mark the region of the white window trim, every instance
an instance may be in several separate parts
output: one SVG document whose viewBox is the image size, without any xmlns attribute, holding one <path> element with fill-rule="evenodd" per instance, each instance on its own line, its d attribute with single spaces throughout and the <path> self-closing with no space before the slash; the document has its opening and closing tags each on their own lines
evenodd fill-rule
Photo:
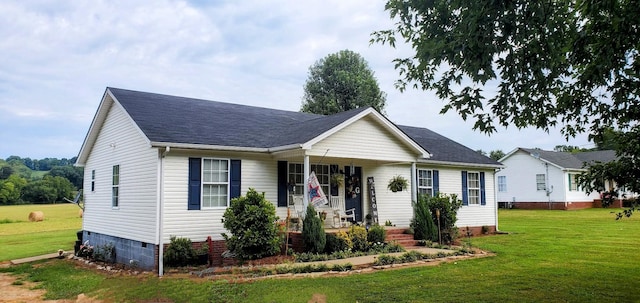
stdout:
<svg viewBox="0 0 640 303">
<path fill-rule="evenodd" d="M 546 175 L 544 174 L 536 174 L 536 190 L 539 191 L 546 191 Z M 542 183 L 538 182 L 538 176 L 543 176 L 543 178 Z M 539 184 L 542 184 L 542 188 L 540 188 Z"/>
<path fill-rule="evenodd" d="M 508 192 L 507 185 L 507 176 L 499 176 L 497 177 L 498 181 L 498 192 Z M 500 181 L 502 180 L 503 182 Z"/>
<path fill-rule="evenodd" d="M 117 165 L 113 165 L 112 168 L 112 178 L 111 204 L 111 208 L 115 210 L 119 209 L 120 203 L 120 198 L 121 194 L 120 189 L 121 173 L 120 166 L 119 164 Z M 115 173 L 114 175 L 114 171 L 116 168 L 117 166 L 117 180 L 118 180 L 117 184 L 114 184 L 114 179 L 116 175 Z M 114 196 L 114 189 L 117 189 L 118 194 Z"/>
<path fill-rule="evenodd" d="M 431 191 L 431 196 L 432 198 L 435 194 L 433 186 L 433 169 L 418 169 L 417 179 L 418 187 L 417 185 L 418 193 L 419 195 L 420 193 L 420 189 L 430 189 Z M 430 172 L 431 186 L 421 186 L 420 183 L 421 178 L 420 177 L 420 172 L 422 171 L 426 171 Z M 428 180 L 428 179 L 429 178 L 425 179 Z"/>
<path fill-rule="evenodd" d="M 202 157 L 201 160 L 201 166 L 200 173 L 201 171 L 200 192 L 200 209 L 204 210 L 227 209 L 230 205 L 230 186 L 231 162 L 230 158 L 206 158 Z M 206 160 L 227 161 L 227 182 L 205 182 L 204 174 L 205 168 L 204 170 L 205 165 L 204 164 Z M 204 204 L 204 189 L 205 185 L 222 185 L 226 183 L 226 205 L 222 206 L 212 206 L 206 207 Z"/>
<path fill-rule="evenodd" d="M 322 187 L 324 194 L 328 197 L 330 196 L 331 186 L 330 182 L 331 172 L 331 165 L 327 164 L 312 164 L 309 169 L 313 171 L 312 167 L 322 166 L 327 168 L 327 174 L 315 172 L 321 187 Z M 304 163 L 289 162 L 287 166 L 287 184 L 291 185 L 290 177 L 292 173 L 291 170 L 291 166 L 299 165 L 303 168 Z M 296 182 L 294 186 L 298 187 L 302 187 L 302 191 L 304 191 L 304 186 L 305 186 L 304 182 L 305 178 L 304 175 L 304 171 L 302 171 L 302 183 L 298 183 Z M 287 188 L 289 200 L 294 196 L 292 195 L 303 195 L 303 192 L 293 192 L 289 191 L 289 185 Z M 327 175 L 327 183 L 322 183 L 322 175 Z M 294 202 L 289 201 L 289 206 Z"/>
<path fill-rule="evenodd" d="M 480 206 L 481 204 L 481 187 L 480 176 L 480 172 L 474 172 L 476 171 L 472 172 L 467 172 L 467 197 L 468 205 L 471 206 Z M 478 187 L 471 187 L 470 184 L 471 179 L 469 175 L 476 174 L 477 176 Z M 472 203 L 471 194 L 471 190 L 477 190 L 477 201 L 476 203 Z"/>
<path fill-rule="evenodd" d="M 580 191 L 580 189 L 578 185 L 577 180 L 576 178 L 578 174 L 576 173 L 568 173 L 569 182 L 568 186 L 568 190 L 571 192 L 575 192 Z M 575 186 L 575 187 L 572 188 L 572 182 Z"/>
</svg>

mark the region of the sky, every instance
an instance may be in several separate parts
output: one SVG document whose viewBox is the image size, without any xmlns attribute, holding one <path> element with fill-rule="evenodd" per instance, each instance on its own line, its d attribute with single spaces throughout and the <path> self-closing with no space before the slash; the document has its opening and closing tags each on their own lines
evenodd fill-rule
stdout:
<svg viewBox="0 0 640 303">
<path fill-rule="evenodd" d="M 464 121 L 454 112 L 443 115 L 438 113 L 445 103 L 431 92 L 412 89 L 400 92 L 393 86 L 399 75 L 391 60 L 411 55 L 411 48 L 403 44 L 393 48 L 386 45 L 368 43 L 373 31 L 393 28 L 393 22 L 384 8 L 385 1 L 374 0 L 280 1 L 181 1 L 165 0 L 143 1 L 76 1 L 2 0 L 0 4 L 0 129 L 0 159 L 15 155 L 25 158 L 69 158 L 77 156 L 106 88 L 113 87 L 294 111 L 299 111 L 309 67 L 325 56 L 346 49 L 359 53 L 374 72 L 381 89 L 387 93 L 386 116 L 396 124 L 428 128 L 473 149 L 510 151 L 518 147 L 535 147 L 551 150 L 557 145 L 592 147 L 584 134 L 567 142 L 556 128 L 549 132 L 533 129 L 500 128 L 491 136 L 472 130 L 473 121 Z"/>
</svg>

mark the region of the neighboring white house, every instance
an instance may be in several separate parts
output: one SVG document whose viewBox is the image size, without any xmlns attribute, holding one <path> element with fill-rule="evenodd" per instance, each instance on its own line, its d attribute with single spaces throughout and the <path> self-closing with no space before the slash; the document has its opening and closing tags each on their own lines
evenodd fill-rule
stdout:
<svg viewBox="0 0 640 303">
<path fill-rule="evenodd" d="M 451 193 L 463 198 L 464 205 L 458 212 L 458 226 L 477 229 L 486 226 L 493 230 L 497 229 L 497 209 L 494 180 L 495 172 L 501 164 L 427 129 L 396 125 L 372 108 L 362 108 L 327 116 L 240 105 L 111 88 L 107 88 L 101 101 L 78 156 L 77 164 L 84 167 L 84 197 L 83 238 L 94 245 L 115 244 L 117 262 L 128 264 L 134 262 L 143 268 L 162 271 L 162 245 L 168 244 L 171 236 L 188 237 L 194 242 L 203 242 L 210 236 L 216 244 L 216 249 L 224 249 L 222 216 L 231 198 L 244 194 L 251 188 L 264 193 L 276 206 L 278 216 L 285 219 L 292 197 L 306 190 L 306 176 L 314 170 L 326 194 L 344 199 L 347 208 L 354 208 L 357 223 L 372 211 L 367 178 L 374 179 L 379 222 L 391 221 L 398 226 L 409 226 L 413 215 L 412 202 L 418 194 Z M 406 177 L 410 184 L 408 190 L 393 192 L 387 189 L 388 180 L 397 175 Z M 347 182 L 339 188 L 332 186 L 329 181 L 332 174 L 345 174 Z"/>
<path fill-rule="evenodd" d="M 596 192 L 587 193 L 577 186 L 576 176 L 586 171 L 585 164 L 600 162 L 605 163 L 616 159 L 615 152 L 610 150 L 582 152 L 576 153 L 548 151 L 537 149 L 517 148 L 499 160 L 505 167 L 496 173 L 497 181 L 498 201 L 501 207 L 510 207 L 528 209 L 568 209 L 589 208 L 594 206 L 594 200 L 600 199 L 600 194 Z M 609 181 L 607 190 L 614 188 L 614 184 Z"/>
</svg>

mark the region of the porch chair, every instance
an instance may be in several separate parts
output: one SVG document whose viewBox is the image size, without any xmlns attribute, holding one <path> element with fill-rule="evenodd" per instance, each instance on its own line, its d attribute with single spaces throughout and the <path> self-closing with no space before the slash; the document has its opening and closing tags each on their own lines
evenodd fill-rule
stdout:
<svg viewBox="0 0 640 303">
<path fill-rule="evenodd" d="M 351 218 L 351 222 L 356 220 L 355 215 L 355 208 L 345 209 L 345 203 L 343 197 L 335 196 L 330 197 L 330 205 L 333 211 L 332 222 L 332 227 L 337 228 L 346 227 L 348 222 L 348 218 Z"/>
<path fill-rule="evenodd" d="M 296 226 L 296 230 L 300 230 L 302 225 L 303 211 L 303 195 L 289 195 L 289 206 L 288 206 L 290 213 L 290 219 L 289 217 L 290 222 L 295 222 Z"/>
</svg>

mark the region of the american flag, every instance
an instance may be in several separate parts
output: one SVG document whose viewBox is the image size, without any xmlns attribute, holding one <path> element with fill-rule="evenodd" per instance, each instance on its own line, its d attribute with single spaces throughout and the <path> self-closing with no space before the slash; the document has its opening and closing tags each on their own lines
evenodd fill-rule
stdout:
<svg viewBox="0 0 640 303">
<path fill-rule="evenodd" d="M 322 189 L 315 173 L 312 171 L 310 175 L 308 180 L 309 196 L 309 200 L 310 204 L 316 208 L 320 206 L 328 203 L 327 198 Z"/>
</svg>

